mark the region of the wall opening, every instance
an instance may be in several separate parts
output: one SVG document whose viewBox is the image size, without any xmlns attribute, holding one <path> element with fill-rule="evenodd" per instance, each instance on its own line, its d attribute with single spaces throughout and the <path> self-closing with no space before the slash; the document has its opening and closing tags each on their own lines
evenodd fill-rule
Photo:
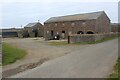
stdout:
<svg viewBox="0 0 120 80">
<path fill-rule="evenodd" d="M 78 31 L 77 34 L 84 34 L 84 32 L 82 31 Z"/>
<path fill-rule="evenodd" d="M 52 30 L 51 32 L 51 36 L 53 36 L 54 35 L 54 31 Z"/>
<path fill-rule="evenodd" d="M 62 33 L 65 33 L 65 31 L 62 31 Z"/>
<path fill-rule="evenodd" d="M 32 29 L 32 32 L 36 33 L 35 34 L 34 38 L 35 37 L 38 37 L 38 30 L 36 29 Z"/>
<path fill-rule="evenodd" d="M 62 31 L 62 39 L 65 39 L 65 31 Z"/>
<path fill-rule="evenodd" d="M 94 34 L 94 32 L 90 31 L 89 31 L 85 34 Z"/>
<path fill-rule="evenodd" d="M 38 37 L 38 31 L 36 29 L 35 33 L 35 37 Z"/>
</svg>

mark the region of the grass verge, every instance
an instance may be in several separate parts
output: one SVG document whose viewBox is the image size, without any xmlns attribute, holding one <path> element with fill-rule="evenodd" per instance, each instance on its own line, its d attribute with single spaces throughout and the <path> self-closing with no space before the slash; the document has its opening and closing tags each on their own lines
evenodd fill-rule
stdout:
<svg viewBox="0 0 120 80">
<path fill-rule="evenodd" d="M 68 45 L 68 42 L 66 41 L 62 41 L 58 42 L 49 42 L 50 45 L 55 46 L 61 46 Z"/>
<path fill-rule="evenodd" d="M 27 53 L 25 53 L 27 52 L 23 50 L 16 47 L 12 46 L 11 45 L 7 43 L 3 43 L 2 46 L 2 51 L 3 55 L 2 60 L 2 64 L 3 66 L 6 65 L 16 62 L 16 60 L 23 58 Z"/>
<path fill-rule="evenodd" d="M 118 77 L 119 78 L 120 77 L 119 73 L 120 69 L 120 56 L 119 59 L 117 61 L 116 65 L 114 67 L 112 74 L 110 74 L 110 79 L 108 80 L 112 80 L 112 78 L 116 78 L 116 79 L 117 80 Z"/>
</svg>

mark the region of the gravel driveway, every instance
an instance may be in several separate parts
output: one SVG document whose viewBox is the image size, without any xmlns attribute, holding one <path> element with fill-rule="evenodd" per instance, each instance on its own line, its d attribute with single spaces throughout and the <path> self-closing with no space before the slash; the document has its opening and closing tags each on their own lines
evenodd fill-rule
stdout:
<svg viewBox="0 0 120 80">
<path fill-rule="evenodd" d="M 90 45 L 84 45 L 80 46 L 82 45 L 67 46 L 60 46 L 60 47 L 48 45 L 48 42 L 44 41 L 44 39 L 42 38 L 20 38 L 22 39 L 16 38 L 5 38 L 7 39 L 3 39 L 3 41 L 8 43 L 14 46 L 16 46 L 27 51 L 28 54 L 22 59 L 17 61 L 18 62 L 8 65 L 7 65 L 3 67 L 3 71 L 5 71 L 16 68 L 22 65 L 31 64 L 29 63 L 34 63 L 38 62 L 42 60 L 49 60 L 62 56 L 66 55 L 73 51 L 85 48 L 86 47 Z"/>
<path fill-rule="evenodd" d="M 108 76 L 112 71 L 113 67 L 115 64 L 118 57 L 118 39 L 114 39 L 114 40 L 109 41 L 93 45 L 89 47 L 84 48 L 80 50 L 76 50 L 76 51 L 70 53 L 70 54 L 57 58 L 53 60 L 48 61 L 42 64 L 42 65 L 35 68 L 31 70 L 26 71 L 11 77 L 12 78 L 107 78 Z"/>
</svg>

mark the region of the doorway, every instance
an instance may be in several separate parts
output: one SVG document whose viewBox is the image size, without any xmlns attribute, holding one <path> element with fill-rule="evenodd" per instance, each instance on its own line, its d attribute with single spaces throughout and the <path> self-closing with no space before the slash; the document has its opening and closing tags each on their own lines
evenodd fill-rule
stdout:
<svg viewBox="0 0 120 80">
<path fill-rule="evenodd" d="M 88 31 L 86 34 L 94 34 L 92 31 Z"/>
<path fill-rule="evenodd" d="M 84 32 L 82 31 L 78 31 L 77 34 L 84 34 Z"/>
<path fill-rule="evenodd" d="M 54 31 L 52 30 L 51 32 L 51 36 L 53 36 L 54 35 Z"/>
<path fill-rule="evenodd" d="M 65 31 L 62 31 L 62 39 L 65 39 Z"/>
</svg>

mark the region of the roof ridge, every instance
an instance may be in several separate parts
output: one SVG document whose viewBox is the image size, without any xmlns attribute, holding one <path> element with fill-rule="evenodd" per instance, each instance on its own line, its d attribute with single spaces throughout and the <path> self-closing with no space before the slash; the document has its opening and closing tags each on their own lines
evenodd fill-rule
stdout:
<svg viewBox="0 0 120 80">
<path fill-rule="evenodd" d="M 106 13 L 103 11 L 100 11 L 96 12 L 84 13 L 78 14 L 68 15 L 64 16 L 52 17 L 45 21 L 44 23 L 54 22 L 67 21 L 79 20 L 83 20 L 96 19 L 103 13 Z"/>
<path fill-rule="evenodd" d="M 70 16 L 81 15 L 92 14 L 97 13 L 101 13 L 105 11 L 97 11 L 99 12 L 95 12 L 85 13 L 79 13 L 70 15 L 60 16 L 54 17 L 50 17 L 52 18 L 65 17 Z"/>
</svg>

